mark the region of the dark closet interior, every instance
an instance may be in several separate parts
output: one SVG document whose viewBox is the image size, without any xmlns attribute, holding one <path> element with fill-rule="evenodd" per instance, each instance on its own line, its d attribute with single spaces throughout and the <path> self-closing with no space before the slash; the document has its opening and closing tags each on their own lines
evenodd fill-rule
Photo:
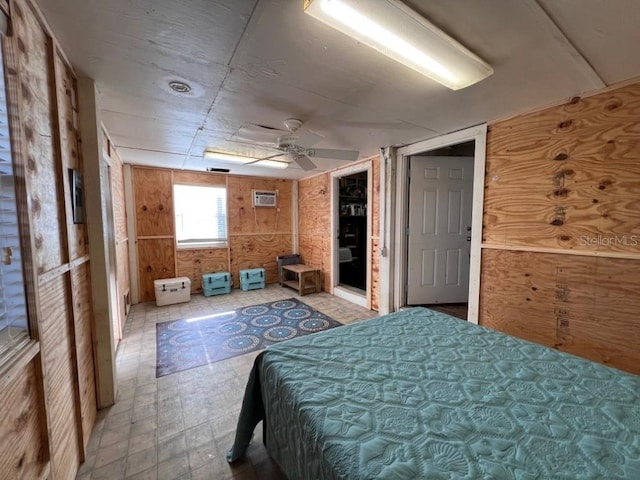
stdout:
<svg viewBox="0 0 640 480">
<path fill-rule="evenodd" d="M 367 211 L 367 171 L 346 176 L 339 179 L 339 283 L 340 284 L 366 291 L 366 261 Z"/>
</svg>

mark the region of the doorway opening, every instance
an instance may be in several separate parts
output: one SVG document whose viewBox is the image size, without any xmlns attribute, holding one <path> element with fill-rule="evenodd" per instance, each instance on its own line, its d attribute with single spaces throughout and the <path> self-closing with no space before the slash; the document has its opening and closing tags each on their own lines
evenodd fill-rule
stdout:
<svg viewBox="0 0 640 480">
<path fill-rule="evenodd" d="M 371 218 L 372 200 L 371 196 L 372 182 L 372 161 L 367 161 L 332 172 L 332 261 L 331 282 L 334 295 L 366 308 L 370 308 L 371 302 L 371 233 L 372 223 Z"/>
<path fill-rule="evenodd" d="M 409 201 L 407 223 L 407 305 L 429 307 L 466 320 L 468 306 L 471 232 L 475 142 L 467 141 L 462 143 L 436 148 L 409 157 Z"/>
<path fill-rule="evenodd" d="M 398 200 L 390 203 L 388 223 L 393 226 L 393 232 L 384 238 L 393 248 L 389 266 L 381 264 L 381 268 L 389 269 L 392 288 L 388 293 L 394 311 L 408 305 L 425 305 L 458 313 L 467 302 L 467 321 L 478 324 L 482 241 L 482 226 L 487 125 L 480 125 L 402 147 L 392 154 L 397 167 L 390 192 Z M 423 187 L 410 192 L 416 183 Z"/>
<path fill-rule="evenodd" d="M 338 204 L 339 217 L 338 254 L 339 260 L 338 285 L 344 287 L 352 289 L 355 293 L 366 294 L 367 286 L 366 263 L 367 237 L 367 170 L 346 176 L 339 179 Z"/>
</svg>

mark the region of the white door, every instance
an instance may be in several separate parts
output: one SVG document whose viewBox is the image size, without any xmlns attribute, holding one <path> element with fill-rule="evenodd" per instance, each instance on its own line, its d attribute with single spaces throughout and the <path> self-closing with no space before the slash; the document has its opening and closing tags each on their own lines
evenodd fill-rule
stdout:
<svg viewBox="0 0 640 480">
<path fill-rule="evenodd" d="M 408 275 L 407 304 L 412 305 L 448 303 L 463 303 L 468 301 L 472 204 L 472 194 L 474 161 L 473 157 L 441 157 L 411 156 L 410 161 L 408 257 Z"/>
</svg>

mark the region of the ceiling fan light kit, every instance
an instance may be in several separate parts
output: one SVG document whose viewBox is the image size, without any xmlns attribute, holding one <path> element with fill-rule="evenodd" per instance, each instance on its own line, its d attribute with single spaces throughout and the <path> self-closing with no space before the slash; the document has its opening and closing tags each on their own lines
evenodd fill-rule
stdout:
<svg viewBox="0 0 640 480">
<path fill-rule="evenodd" d="M 306 13 L 366 45 L 453 90 L 463 89 L 493 74 L 493 68 L 479 57 L 414 11 L 398 0 L 304 0 L 304 9 Z"/>
</svg>

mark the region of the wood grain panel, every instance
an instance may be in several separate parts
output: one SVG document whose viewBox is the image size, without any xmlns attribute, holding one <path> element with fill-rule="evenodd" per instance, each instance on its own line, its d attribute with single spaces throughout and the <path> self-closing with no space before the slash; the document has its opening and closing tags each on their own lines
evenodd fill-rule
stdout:
<svg viewBox="0 0 640 480">
<path fill-rule="evenodd" d="M 77 371 L 82 429 L 82 444 L 86 449 L 95 421 L 97 412 L 95 374 L 92 329 L 92 319 L 93 315 L 90 276 L 90 265 L 87 261 L 70 271 L 73 303 L 74 335 L 77 364 Z"/>
<path fill-rule="evenodd" d="M 133 184 L 136 215 L 136 230 L 138 236 L 174 236 L 173 217 L 173 204 L 171 171 L 159 169 L 133 168 Z"/>
<path fill-rule="evenodd" d="M 138 239 L 138 253 L 140 301 L 155 301 L 154 281 L 159 279 L 175 277 L 174 239 Z"/>
<path fill-rule="evenodd" d="M 640 322 L 637 313 L 640 308 L 640 280 L 637 274 L 640 264 L 640 260 L 635 260 L 484 249 L 482 257 L 481 302 L 481 324 L 523 338 L 635 373 L 640 373 L 640 351 L 636 348 L 640 341 Z"/>
<path fill-rule="evenodd" d="M 371 243 L 371 309 L 377 311 L 379 310 L 379 281 L 380 283 L 379 274 L 380 262 L 379 249 L 380 243 L 378 239 L 374 238 Z"/>
<path fill-rule="evenodd" d="M 21 71 L 20 105 L 24 152 L 26 159 L 26 181 L 29 194 L 29 204 L 31 211 L 31 230 L 34 238 L 36 271 L 42 273 L 57 267 L 67 260 L 66 246 L 64 242 L 65 230 L 61 221 L 63 216 L 61 212 L 58 173 L 55 159 L 53 106 L 49 86 L 55 82 L 47 59 L 51 41 L 43 31 L 32 10 L 22 4 L 13 10 L 18 46 L 18 60 Z"/>
<path fill-rule="evenodd" d="M 227 175 L 218 174 L 207 172 L 198 172 L 174 171 L 174 184 L 198 185 L 219 186 L 226 186 L 227 179 Z"/>
<path fill-rule="evenodd" d="M 12 21 L 14 25 L 14 30 L 18 40 L 18 47 L 21 76 L 29 80 L 28 86 L 34 96 L 44 102 L 48 102 L 50 98 L 49 84 L 48 52 L 47 47 L 47 36 L 31 8 L 24 1 L 17 1 L 12 3 Z"/>
<path fill-rule="evenodd" d="M 80 462 L 81 454 L 80 450 L 81 440 L 78 436 L 78 423 L 77 413 L 79 409 L 77 393 L 78 390 L 75 353 L 73 341 L 74 333 L 69 291 L 66 274 L 40 286 L 41 316 L 40 320 L 41 348 L 45 378 L 44 382 L 50 421 L 50 439 L 52 454 L 52 470 L 55 478 L 73 478 Z"/>
<path fill-rule="evenodd" d="M 329 235 L 330 227 L 331 202 L 330 199 L 330 177 L 328 173 L 299 181 L 298 189 L 299 193 L 299 226 L 298 230 L 300 235 Z"/>
<path fill-rule="evenodd" d="M 227 178 L 228 198 L 228 229 L 230 235 L 251 233 L 276 234 L 291 232 L 291 223 L 292 181 L 284 180 L 248 177 L 231 177 Z M 258 190 L 277 191 L 277 208 L 263 207 L 253 208 L 252 203 L 252 190 Z"/>
<path fill-rule="evenodd" d="M 330 194 L 330 184 L 331 178 L 329 174 L 324 174 L 299 181 L 298 189 L 299 193 L 299 251 L 302 262 L 322 269 L 322 289 L 331 293 L 331 272 L 332 268 L 331 259 L 330 217 L 331 213 Z"/>
<path fill-rule="evenodd" d="M 2 405 L 2 413 L 0 417 L 0 478 L 7 479 L 37 479 L 41 477 L 48 462 L 47 446 L 42 442 L 46 435 L 42 428 L 46 423 L 41 414 L 39 393 L 37 383 L 38 381 L 34 362 L 39 361 L 37 357 L 22 370 L 6 388 L 0 391 L 0 405 Z"/>
<path fill-rule="evenodd" d="M 370 214 L 372 217 L 372 238 L 379 238 L 380 228 L 379 218 L 380 214 L 380 156 L 372 158 L 372 192 L 368 192 L 368 195 L 371 195 L 372 207 Z"/>
<path fill-rule="evenodd" d="M 176 252 L 177 262 L 177 277 L 186 276 L 191 279 L 191 292 L 202 292 L 202 275 L 206 273 L 229 271 L 228 248 L 217 248 L 219 249 L 185 250 L 179 250 Z"/>
<path fill-rule="evenodd" d="M 640 207 L 640 114 L 640 83 L 583 99 L 575 99 L 565 105 L 522 116 L 492 125 L 488 135 L 487 162 L 485 187 L 484 242 L 491 244 L 526 246 L 542 248 L 559 248 L 602 253 L 639 253 L 640 224 L 637 220 L 637 212 Z"/>
<path fill-rule="evenodd" d="M 233 236 L 229 237 L 230 255 L 231 261 L 230 270 L 233 277 L 234 286 L 239 287 L 240 285 L 238 274 L 239 270 L 253 268 L 264 268 L 266 276 L 266 283 L 274 283 L 278 281 L 277 256 L 282 255 L 290 254 L 292 246 L 291 241 L 291 234 L 287 235 L 265 235 L 243 236 Z"/>
<path fill-rule="evenodd" d="M 124 297 L 127 292 L 130 292 L 130 281 L 129 258 L 129 243 L 126 239 L 116 243 L 116 258 L 118 297 L 120 316 L 120 330 L 123 331 L 126 320 L 126 303 Z"/>
<path fill-rule="evenodd" d="M 330 238 L 319 235 L 299 235 L 299 248 L 302 263 L 313 266 L 321 270 L 322 274 L 322 287 L 323 291 L 332 292 L 330 275 L 331 271 L 331 261 Z"/>
<path fill-rule="evenodd" d="M 112 201 L 113 205 L 115 238 L 118 243 L 127 238 L 128 233 L 127 229 L 126 206 L 124 187 L 124 168 L 123 163 L 118 154 L 115 148 L 110 148 L 111 167 L 110 171 L 111 175 Z"/>
<path fill-rule="evenodd" d="M 58 54 L 55 59 L 55 69 L 58 110 L 58 122 L 63 179 L 62 186 L 68 235 L 69 255 L 70 260 L 78 259 L 88 254 L 88 233 L 85 224 L 73 224 L 73 211 L 71 199 L 71 186 L 67 173 L 69 169 L 75 169 L 82 172 L 82 165 L 78 145 L 76 87 L 75 76 Z"/>
<path fill-rule="evenodd" d="M 379 290 L 380 274 L 379 270 L 380 264 L 380 258 L 379 254 L 380 244 L 380 175 L 381 161 L 380 156 L 372 158 L 372 192 L 367 193 L 372 196 L 372 209 L 371 213 L 372 219 L 372 237 L 370 245 L 371 257 L 371 310 L 379 311 Z"/>
</svg>

